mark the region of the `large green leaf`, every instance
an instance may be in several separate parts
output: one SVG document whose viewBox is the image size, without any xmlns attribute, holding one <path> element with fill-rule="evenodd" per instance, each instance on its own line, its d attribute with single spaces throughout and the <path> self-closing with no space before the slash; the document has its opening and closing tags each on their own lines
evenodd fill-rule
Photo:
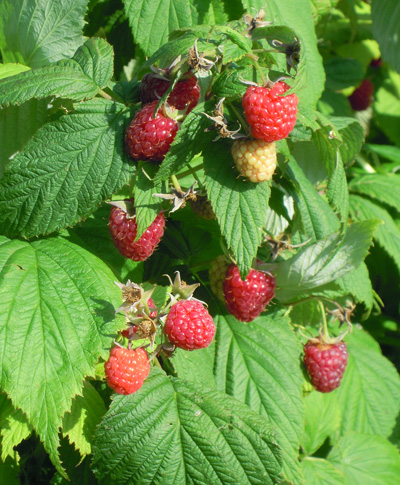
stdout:
<svg viewBox="0 0 400 485">
<path fill-rule="evenodd" d="M 28 237 L 52 232 L 73 224 L 90 215 L 102 201 L 121 188 L 135 169 L 132 163 L 128 161 L 124 149 L 124 132 L 130 116 L 123 105 L 102 99 L 93 99 L 78 106 L 75 112 L 44 125 L 8 166 L 5 174 L 0 182 L 0 219 L 4 233 L 8 235 L 22 235 Z"/>
<path fill-rule="evenodd" d="M 276 277 L 277 286 L 276 297 L 281 301 L 286 302 L 290 301 L 304 293 L 332 282 L 358 267 L 366 256 L 376 227 L 379 222 L 378 220 L 370 220 L 353 224 L 349 227 L 345 236 L 336 233 L 309 246 L 301 251 L 291 258 L 279 263 L 274 270 Z"/>
<path fill-rule="evenodd" d="M 15 453 L 14 446 L 16 446 L 23 440 L 29 437 L 32 431 L 32 427 L 28 423 L 27 419 L 20 409 L 15 409 L 10 399 L 6 395 L 5 393 L 0 393 L 0 420 L 1 452 L 1 460 L 5 462 L 7 456 L 14 457 Z"/>
<path fill-rule="evenodd" d="M 195 352 L 189 352 L 179 349 L 177 349 L 171 361 L 171 363 L 178 377 L 182 379 L 194 382 L 200 381 L 205 383 L 210 387 L 216 387 L 214 373 L 215 347 L 215 341 L 213 341 L 210 346 L 204 349 L 200 349 Z"/>
<path fill-rule="evenodd" d="M 94 376 L 94 366 L 100 356 L 107 358 L 107 348 L 111 346 L 113 338 L 123 322 L 114 320 L 115 307 L 120 305 L 121 292 L 113 282 L 113 275 L 104 263 L 83 249 L 61 238 L 48 238 L 30 243 L 0 237 L 0 279 L 2 283 L 2 312 L 0 318 L 0 345 L 2 349 L 0 360 L 1 387 L 11 398 L 14 406 L 21 409 L 42 440 L 54 464 L 62 471 L 57 450 L 59 443 L 58 429 L 61 425 L 63 414 L 70 409 L 73 396 L 82 392 L 82 382 L 86 375 Z"/>
<path fill-rule="evenodd" d="M 398 26 L 400 22 L 400 3 L 396 0 L 381 0 L 378 2 L 372 2 L 372 7 L 371 11 L 372 17 L 372 26 L 374 37 L 378 42 L 384 60 L 390 62 L 397 71 L 400 72 L 400 39 Z"/>
<path fill-rule="evenodd" d="M 322 458 L 306 457 L 302 462 L 302 468 L 306 485 L 344 485 L 344 475 L 328 461 Z"/>
<path fill-rule="evenodd" d="M 232 398 L 214 389 L 168 377 L 159 370 L 154 369 L 140 390 L 132 396 L 115 396 L 109 411 L 99 427 L 95 437 L 93 469 L 102 484 L 123 484 L 130 483 L 171 485 L 188 483 L 209 484 L 274 484 L 279 482 L 281 466 L 280 454 L 269 424 L 246 406 Z"/>
<path fill-rule="evenodd" d="M 82 392 L 82 396 L 76 396 L 73 400 L 71 410 L 64 415 L 62 429 L 64 437 L 68 436 L 69 442 L 75 445 L 75 449 L 79 450 L 80 454 L 84 456 L 91 453 L 91 447 L 93 440 L 95 430 L 101 419 L 106 412 L 106 408 L 103 399 L 89 381 L 84 381 Z"/>
<path fill-rule="evenodd" d="M 373 217 L 378 218 L 384 223 L 378 227 L 374 235 L 374 237 L 393 259 L 398 268 L 400 268 L 400 230 L 387 210 L 366 198 L 355 195 L 350 195 L 350 206 L 352 217 L 356 220 L 364 220 Z"/>
<path fill-rule="evenodd" d="M 293 483 L 302 483 L 299 465 L 297 459 L 300 439 L 303 433 L 303 407 L 302 390 L 303 378 L 299 367 L 300 349 L 298 342 L 289 324 L 288 318 L 271 310 L 271 315 L 264 315 L 249 323 L 245 324 L 228 315 L 220 315 L 214 318 L 218 326 L 216 337 L 215 374 L 217 387 L 245 403 L 258 413 L 267 417 L 277 430 L 277 441 L 282 450 L 283 462 L 283 470 L 286 478 Z"/>
<path fill-rule="evenodd" d="M 167 42 L 169 33 L 177 29 L 202 23 L 201 18 L 203 18 L 207 11 L 207 7 L 209 2 L 195 3 L 190 0 L 123 0 L 124 2 L 126 17 L 127 15 L 134 39 L 148 56 L 152 54 L 161 46 Z"/>
<path fill-rule="evenodd" d="M 33 2 L 22 0 L 2 0 L 0 6 L 0 48 L 2 56 L 4 62 L 18 62 L 33 67 L 40 67 L 72 56 L 76 50 L 84 41 L 82 31 L 88 0 L 37 0 Z"/>
<path fill-rule="evenodd" d="M 19 106 L 11 106 L 5 109 L 0 110 L 0 179 L 3 174 L 6 166 L 11 156 L 20 151 L 38 129 L 38 128 L 44 124 L 48 116 L 48 100 L 37 100 L 33 99 Z"/>
<path fill-rule="evenodd" d="M 305 399 L 305 432 L 301 441 L 301 446 L 308 455 L 314 454 L 329 436 L 335 432 L 339 428 L 341 420 L 341 410 L 337 398 L 335 394 L 324 394 L 313 390 Z"/>
<path fill-rule="evenodd" d="M 78 49 L 72 60 L 63 61 L 53 65 L 31 70 L 0 80 L 0 108 L 10 105 L 18 105 L 32 98 L 39 99 L 49 96 L 68 98 L 77 101 L 90 98 L 96 95 L 102 87 L 107 85 L 113 73 L 113 52 L 111 46 L 102 39 L 90 39 Z"/>
<path fill-rule="evenodd" d="M 336 216 L 333 210 L 328 203 L 318 192 L 305 175 L 302 169 L 294 158 L 291 157 L 286 169 L 286 176 L 292 183 L 294 187 L 292 193 L 294 200 L 298 207 L 305 233 L 314 240 L 318 240 L 331 234 L 339 229 L 339 220 Z"/>
<path fill-rule="evenodd" d="M 400 146 L 400 140 L 398 134 L 400 130 L 400 118 L 398 115 L 400 108 L 400 74 L 392 70 L 390 70 L 384 80 L 375 93 L 374 106 L 374 121 L 394 145 Z"/>
<path fill-rule="evenodd" d="M 356 431 L 371 434 L 378 434 L 386 437 L 390 435 L 395 423 L 397 415 L 400 410 L 400 377 L 395 368 L 382 354 L 378 345 L 367 333 L 354 329 L 353 334 L 346 337 L 349 353 L 349 361 L 340 388 L 336 391 L 342 413 L 341 434 L 351 431 Z"/>
<path fill-rule="evenodd" d="M 364 303 L 367 311 L 372 309 L 374 301 L 372 283 L 369 274 L 367 265 L 363 262 L 355 269 L 347 273 L 342 277 L 337 280 L 337 282 L 342 289 L 344 294 L 351 294 L 357 302 Z"/>
<path fill-rule="evenodd" d="M 360 194 L 364 194 L 378 201 L 391 206 L 400 211 L 400 175 L 388 173 L 389 174 L 382 174 L 377 173 L 373 174 L 364 174 L 356 177 L 349 183 L 349 191 Z"/>
<path fill-rule="evenodd" d="M 206 175 L 206 184 L 208 195 L 217 218 L 222 234 L 225 238 L 227 245 L 232 251 L 242 276 L 246 276 L 253 262 L 262 238 L 262 229 L 264 225 L 270 191 L 270 186 L 269 182 L 254 183 L 239 177 L 237 172 L 233 167 L 233 161 L 230 150 L 231 145 L 227 140 L 221 140 L 216 143 L 207 145 L 203 151 L 204 166 Z"/>
<path fill-rule="evenodd" d="M 379 436 L 357 433 L 350 433 L 345 436 L 337 443 L 328 456 L 328 460 L 344 475 L 343 485 L 364 485 L 368 484 L 381 485 L 398 485 L 400 474 L 400 456 L 397 448 L 385 439 Z"/>
</svg>

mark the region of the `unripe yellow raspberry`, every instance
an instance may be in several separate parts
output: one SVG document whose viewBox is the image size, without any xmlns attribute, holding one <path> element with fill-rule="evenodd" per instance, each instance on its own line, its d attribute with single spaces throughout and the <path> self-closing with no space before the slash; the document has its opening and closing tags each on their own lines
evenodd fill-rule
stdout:
<svg viewBox="0 0 400 485">
<path fill-rule="evenodd" d="M 232 154 L 236 167 L 241 175 L 256 183 L 271 180 L 276 168 L 277 160 L 275 142 L 269 143 L 262 140 L 236 140 L 232 147 Z"/>
</svg>

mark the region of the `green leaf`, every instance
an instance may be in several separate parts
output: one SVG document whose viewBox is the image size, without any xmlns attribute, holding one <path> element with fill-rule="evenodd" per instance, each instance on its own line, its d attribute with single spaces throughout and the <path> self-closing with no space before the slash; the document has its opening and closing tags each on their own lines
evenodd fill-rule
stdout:
<svg viewBox="0 0 400 485">
<path fill-rule="evenodd" d="M 11 156 L 22 149 L 38 129 L 44 124 L 48 117 L 48 100 L 35 100 L 33 99 L 17 107 L 11 106 L 0 111 L 0 178 L 1 178 Z"/>
<path fill-rule="evenodd" d="M 369 144 L 369 143 L 364 145 L 364 148 L 367 150 L 377 154 L 382 157 L 397 164 L 400 164 L 400 148 L 392 145 L 385 145 Z"/>
<path fill-rule="evenodd" d="M 71 57 L 79 46 L 84 42 L 82 32 L 88 0 L 65 0 L 61 2 L 54 0 L 36 0 L 33 4 L 24 0 L 2 0 L 0 7 L 0 46 L 3 62 L 18 62 L 34 68 L 39 67 Z"/>
<path fill-rule="evenodd" d="M 292 191 L 292 195 L 298 207 L 306 235 L 310 237 L 314 240 L 318 240 L 326 236 L 339 229 L 339 221 L 329 204 L 319 194 L 315 188 L 305 175 L 302 169 L 292 156 L 286 166 L 285 176 L 292 181 L 295 190 Z"/>
<path fill-rule="evenodd" d="M 20 409 L 15 409 L 10 399 L 4 393 L 0 393 L 0 424 L 1 446 L 1 460 L 4 462 L 7 458 L 7 456 L 14 457 L 15 453 L 14 446 L 16 446 L 31 435 L 32 429 L 28 422 L 26 417 Z"/>
<path fill-rule="evenodd" d="M 350 431 L 356 431 L 371 434 L 377 434 L 388 437 L 394 427 L 397 415 L 400 409 L 400 377 L 392 363 L 383 356 L 376 341 L 365 332 L 354 329 L 353 334 L 346 337 L 349 354 L 349 361 L 340 387 L 336 392 L 343 415 L 341 429 L 342 435 Z"/>
<path fill-rule="evenodd" d="M 354 59 L 338 57 L 333 57 L 324 63 L 325 72 L 327 77 L 326 82 L 326 87 L 332 91 L 336 91 L 359 85 L 365 76 L 364 68 L 360 62 Z"/>
<path fill-rule="evenodd" d="M 90 39 L 78 49 L 73 59 L 53 65 L 27 71 L 11 77 L 0 80 L 0 108 L 10 105 L 18 105 L 33 98 L 39 99 L 51 96 L 67 98 L 77 101 L 94 97 L 110 80 L 113 72 L 113 52 L 111 46 L 102 39 Z"/>
<path fill-rule="evenodd" d="M 62 232 L 62 236 L 74 243 L 83 247 L 106 263 L 113 272 L 117 279 L 125 283 L 128 278 L 132 281 L 139 282 L 143 280 L 143 263 L 134 262 L 133 260 L 123 257 L 116 249 L 108 227 L 108 223 L 111 207 L 107 204 L 105 204 L 86 220 Z"/>
<path fill-rule="evenodd" d="M 355 270 L 349 272 L 337 280 L 337 282 L 342 289 L 344 294 L 351 294 L 357 302 L 364 303 L 367 312 L 371 311 L 374 304 L 373 289 L 367 266 L 363 261 Z"/>
<path fill-rule="evenodd" d="M 306 457 L 302 462 L 302 468 L 306 485 L 344 485 L 344 475 L 328 461 L 322 458 Z"/>
<path fill-rule="evenodd" d="M 400 231 L 389 212 L 380 206 L 365 198 L 355 195 L 350 195 L 350 204 L 351 214 L 354 219 L 360 221 L 373 217 L 378 218 L 384 223 L 378 227 L 374 235 L 374 237 L 378 242 L 393 259 L 398 268 L 400 268 Z"/>
<path fill-rule="evenodd" d="M 368 484 L 381 485 L 398 485 L 398 481 L 400 474 L 400 458 L 398 450 L 392 444 L 382 437 L 358 433 L 350 433 L 341 439 L 328 455 L 328 459 L 344 476 L 344 485 L 364 485 Z"/>
<path fill-rule="evenodd" d="M 400 211 L 400 175 L 387 173 L 388 174 L 382 174 L 377 173 L 373 174 L 365 174 L 354 178 L 349 185 L 349 191 L 360 194 L 364 194 L 378 201 L 391 206 Z"/>
<path fill-rule="evenodd" d="M 269 182 L 255 183 L 240 178 L 234 166 L 230 150 L 231 144 L 225 140 L 221 140 L 216 143 L 206 145 L 203 151 L 204 167 L 206 175 L 206 184 L 208 195 L 217 218 L 219 226 L 228 246 L 232 251 L 243 278 L 248 274 L 262 239 L 262 229 L 264 225 L 270 191 L 270 186 Z"/>
<path fill-rule="evenodd" d="M 136 483 L 146 484 L 159 483 L 165 485 L 182 483 L 243 484 L 273 484 L 280 481 L 281 460 L 270 426 L 259 416 L 246 406 L 216 390 L 165 376 L 160 370 L 154 369 L 140 390 L 132 396 L 116 396 L 96 435 L 94 449 L 93 469 L 100 482 L 117 484 Z"/>
<path fill-rule="evenodd" d="M 369 220 L 363 222 L 355 223 L 350 226 L 344 236 L 336 233 L 309 246 L 301 251 L 291 258 L 279 263 L 274 271 L 276 278 L 276 298 L 284 303 L 292 300 L 304 293 L 327 284 L 333 281 L 359 266 L 366 256 L 374 232 L 379 221 L 375 220 Z"/>
<path fill-rule="evenodd" d="M 384 60 L 392 64 L 395 69 L 400 73 L 400 41 L 398 27 L 400 20 L 400 4 L 395 0 L 382 0 L 379 2 L 372 2 L 371 10 L 372 20 L 372 28 L 374 37 L 378 42 Z"/>
<path fill-rule="evenodd" d="M 208 2 L 194 5 L 190 0 L 124 0 L 125 12 L 130 24 L 135 42 L 138 43 L 146 55 L 151 55 L 161 46 L 167 42 L 169 33 L 177 29 L 203 23 L 199 20 L 207 11 Z"/>
<path fill-rule="evenodd" d="M 263 315 L 252 322 L 244 324 L 229 315 L 218 315 L 215 319 L 217 325 L 215 363 L 215 375 L 217 388 L 245 403 L 272 423 L 277 431 L 277 441 L 282 451 L 284 476 L 293 483 L 302 483 L 301 473 L 297 459 L 300 439 L 303 433 L 303 408 L 302 389 L 303 379 L 299 366 L 300 350 L 298 342 L 289 324 L 289 320 L 280 313 L 270 311 L 270 314 Z"/>
<path fill-rule="evenodd" d="M 57 469 L 63 474 L 57 451 L 59 444 L 58 429 L 61 425 L 64 413 L 70 409 L 72 398 L 82 392 L 82 382 L 85 377 L 94 375 L 94 366 L 100 356 L 107 358 L 107 349 L 111 346 L 113 337 L 123 322 L 115 319 L 115 308 L 121 303 L 121 292 L 113 282 L 113 275 L 104 263 L 83 249 L 61 238 L 48 238 L 30 243 L 0 237 L 0 277 L 2 281 L 2 312 L 0 318 L 0 344 L 2 351 L 0 362 L 1 388 L 5 390 L 12 400 L 14 406 L 21 409 L 39 436 Z"/>
<path fill-rule="evenodd" d="M 63 436 L 68 438 L 70 443 L 75 445 L 75 449 L 79 450 L 80 454 L 84 456 L 91 453 L 93 439 L 95 430 L 101 419 L 106 412 L 106 408 L 103 400 L 99 394 L 89 381 L 84 381 L 83 385 L 82 396 L 76 396 L 73 400 L 71 410 L 64 415 L 62 428 Z"/>
<path fill-rule="evenodd" d="M 201 113 L 210 109 L 212 104 L 208 103 L 200 103 L 195 109 L 190 112 L 183 122 L 175 137 L 173 142 L 160 167 L 154 181 L 156 183 L 166 180 L 173 174 L 175 174 L 189 163 L 196 154 L 200 153 L 205 145 L 208 145 L 215 136 L 215 133 L 204 134 L 204 130 L 213 123 Z"/>
<path fill-rule="evenodd" d="M 272 21 L 277 25 L 289 26 L 296 34 L 301 44 L 301 59 L 298 68 L 298 74 L 293 86 L 299 98 L 301 104 L 311 106 L 315 106 L 324 88 L 325 75 L 322 64 L 322 59 L 318 51 L 317 42 L 317 38 L 315 33 L 310 4 L 309 0 L 285 0 L 285 3 L 278 0 L 271 0 L 267 2 L 263 0 L 242 0 L 243 6 L 250 12 L 264 8 L 266 15 L 265 20 Z"/>
<path fill-rule="evenodd" d="M 6 64 L 0 64 L 0 79 L 6 78 L 10 76 L 13 76 L 22 72 L 28 71 L 30 68 L 22 64 L 14 63 L 8 63 Z"/>
<path fill-rule="evenodd" d="M 129 114 L 123 105 L 100 99 L 94 99 L 78 106 L 75 112 L 43 126 L 21 152 L 10 163 L 4 176 L 0 181 L 0 217 L 4 233 L 29 237 L 52 232 L 73 224 L 90 215 L 104 199 L 108 198 L 125 184 L 135 169 L 125 154 L 123 142 L 126 127 L 129 121 Z"/>
<path fill-rule="evenodd" d="M 20 485 L 21 481 L 20 480 L 20 468 L 16 460 L 12 459 L 11 457 L 7 457 L 4 461 L 0 460 L 0 474 L 2 481 L 8 485 Z"/>
<path fill-rule="evenodd" d="M 335 394 L 324 394 L 313 390 L 305 399 L 305 432 L 302 438 L 301 445 L 305 452 L 309 455 L 314 454 L 321 446 L 327 438 L 339 428 L 341 420 L 341 410 Z"/>
<path fill-rule="evenodd" d="M 203 382 L 210 387 L 216 388 L 214 373 L 215 346 L 214 341 L 206 349 L 200 349 L 195 352 L 189 352 L 179 349 L 176 350 L 171 361 L 176 373 L 179 378 L 193 382 Z"/>
<path fill-rule="evenodd" d="M 162 199 L 157 197 L 153 197 L 153 194 L 157 193 L 161 193 L 161 184 L 155 184 L 153 179 L 159 167 L 153 164 L 144 162 L 140 162 L 138 168 L 134 187 L 133 188 L 133 196 L 135 200 L 135 209 L 137 225 L 137 234 L 136 239 L 139 239 L 145 231 L 153 222 L 160 211 Z"/>
<path fill-rule="evenodd" d="M 374 121 L 394 145 L 400 146 L 400 141 L 398 135 L 400 131 L 400 119 L 398 115 L 400 108 L 400 75 L 391 69 L 387 74 L 381 86 L 376 90 L 374 101 Z"/>
</svg>

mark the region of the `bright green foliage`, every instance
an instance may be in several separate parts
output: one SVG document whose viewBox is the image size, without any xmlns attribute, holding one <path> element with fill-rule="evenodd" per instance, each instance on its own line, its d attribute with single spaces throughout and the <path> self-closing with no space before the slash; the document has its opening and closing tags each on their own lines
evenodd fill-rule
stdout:
<svg viewBox="0 0 400 485">
<path fill-rule="evenodd" d="M 152 374 L 143 387 L 135 396 L 120 396 L 115 398 L 96 435 L 93 468 L 101 483 L 122 483 L 131 482 L 172 484 L 189 482 L 227 484 L 225 483 L 274 484 L 279 479 L 281 464 L 280 454 L 270 427 L 263 419 L 244 405 L 221 392 L 195 384 L 168 377 L 157 369 Z M 149 419 L 143 420 L 143 412 L 147 413 Z M 241 452 L 246 446 L 246 455 Z"/>
</svg>

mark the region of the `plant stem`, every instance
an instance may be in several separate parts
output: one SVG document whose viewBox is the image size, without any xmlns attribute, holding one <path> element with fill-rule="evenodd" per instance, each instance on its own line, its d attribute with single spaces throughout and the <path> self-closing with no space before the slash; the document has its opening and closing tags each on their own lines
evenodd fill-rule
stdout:
<svg viewBox="0 0 400 485">
<path fill-rule="evenodd" d="M 112 97 L 103 90 L 100 90 L 98 94 L 99 94 L 104 98 L 108 100 L 115 101 Z"/>
<path fill-rule="evenodd" d="M 245 131 L 247 136 L 250 136 L 251 133 L 249 128 L 246 122 L 240 113 L 232 103 L 228 102 L 227 104 L 229 105 L 234 112 L 239 121 L 243 127 Z"/>
<path fill-rule="evenodd" d="M 318 300 L 318 303 L 321 311 L 322 317 L 322 321 L 323 325 L 322 330 L 322 337 L 324 341 L 328 343 L 330 340 L 327 324 L 325 309 L 323 304 L 321 300 Z"/>
<path fill-rule="evenodd" d="M 258 62 L 258 57 L 254 55 L 247 53 L 246 56 L 247 57 L 251 59 L 252 63 L 257 71 L 262 81 L 263 85 L 267 84 L 267 81 Z"/>
<path fill-rule="evenodd" d="M 355 158 L 357 162 L 367 173 L 376 173 L 376 171 L 362 156 L 358 155 L 357 154 Z"/>
<path fill-rule="evenodd" d="M 171 175 L 171 180 L 176 191 L 180 193 L 182 192 L 182 190 L 178 180 L 176 176 L 177 175 Z"/>
<path fill-rule="evenodd" d="M 190 167 L 186 171 L 179 174 L 179 178 L 182 178 L 187 176 L 188 175 L 192 174 L 192 175 L 196 172 L 204 168 L 204 164 L 202 163 L 197 166 L 193 168 L 194 167 L 187 166 Z"/>
</svg>

